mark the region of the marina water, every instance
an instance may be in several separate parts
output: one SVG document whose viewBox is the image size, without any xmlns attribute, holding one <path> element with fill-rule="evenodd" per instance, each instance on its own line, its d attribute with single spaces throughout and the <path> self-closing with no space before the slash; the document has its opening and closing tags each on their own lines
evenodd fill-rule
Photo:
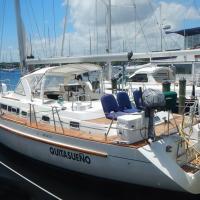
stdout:
<svg viewBox="0 0 200 200">
<path fill-rule="evenodd" d="M 0 69 L 0 81 L 7 84 L 9 90 L 11 90 L 15 89 L 16 86 L 19 80 L 20 76 L 20 70 L 18 69 L 8 70 Z"/>
</svg>

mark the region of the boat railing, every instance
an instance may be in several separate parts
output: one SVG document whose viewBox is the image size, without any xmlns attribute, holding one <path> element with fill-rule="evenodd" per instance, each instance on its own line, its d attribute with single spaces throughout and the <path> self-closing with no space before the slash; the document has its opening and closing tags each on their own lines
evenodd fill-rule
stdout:
<svg viewBox="0 0 200 200">
<path fill-rule="evenodd" d="M 180 128 L 178 128 L 178 131 L 180 135 L 180 140 L 176 141 L 178 142 L 177 147 L 177 152 L 176 157 L 177 161 L 181 158 L 179 157 L 183 157 L 185 158 L 185 162 L 187 162 L 194 159 L 195 157 L 197 160 L 198 156 L 199 158 L 200 152 L 198 145 L 195 144 L 198 144 L 200 142 L 199 137 L 197 138 L 193 136 L 192 138 L 193 132 L 193 126 L 195 122 L 195 120 L 197 124 L 199 120 L 199 115 L 198 110 L 199 100 L 195 100 L 194 104 L 191 107 L 190 105 L 190 110 L 187 114 L 185 113 L 181 116 L 183 117 L 182 122 Z M 185 152 L 181 151 L 178 150 L 184 146 L 185 148 Z M 199 128 L 199 123 L 198 126 Z"/>
<path fill-rule="evenodd" d="M 57 132 L 56 125 L 57 122 L 59 122 L 60 126 L 62 130 L 63 135 L 64 133 L 64 131 L 63 122 L 60 117 L 58 110 L 58 108 L 54 106 L 51 109 L 51 111 L 47 111 L 47 112 L 51 112 L 52 114 L 54 127 L 54 131 Z M 34 124 L 35 122 L 37 129 L 38 127 L 38 123 L 37 119 L 38 117 L 36 116 L 37 112 L 35 110 L 34 104 L 29 104 L 29 113 L 30 111 L 29 119 L 30 127 L 34 121 Z M 57 117 L 58 121 L 57 120 L 56 122 L 55 115 L 56 113 Z M 2 112 L 0 109 L 0 113 Z"/>
<path fill-rule="evenodd" d="M 62 122 L 58 111 L 57 107 L 52 107 L 52 112 L 54 119 L 54 128 L 56 132 L 56 127 L 54 113 L 54 109 L 55 109 L 59 122 L 62 129 L 62 133 L 64 134 L 64 130 Z"/>
</svg>

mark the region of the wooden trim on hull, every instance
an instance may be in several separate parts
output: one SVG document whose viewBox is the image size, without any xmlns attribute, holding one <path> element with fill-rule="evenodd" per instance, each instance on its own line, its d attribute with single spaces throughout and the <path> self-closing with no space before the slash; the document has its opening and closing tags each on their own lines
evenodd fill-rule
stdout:
<svg viewBox="0 0 200 200">
<path fill-rule="evenodd" d="M 37 122 L 37 126 L 35 122 L 30 123 L 27 119 L 19 118 L 19 116 L 8 114 L 7 113 L 0 116 L 1 119 L 12 122 L 20 125 L 26 127 L 33 129 L 33 130 L 44 131 L 57 135 L 61 135 L 90 141 L 97 142 L 105 144 L 110 144 L 114 145 L 127 147 L 134 148 L 139 148 L 143 146 L 147 145 L 147 141 L 145 140 L 140 141 L 132 144 L 123 144 L 116 142 L 119 139 L 117 135 L 116 136 L 112 136 L 112 135 L 107 137 L 106 138 L 104 134 L 96 134 L 92 135 L 92 134 L 81 131 L 74 130 L 65 128 L 62 130 L 60 127 L 56 127 L 56 128 L 48 124 L 48 125 L 43 123 Z"/>
<path fill-rule="evenodd" d="M 64 144 L 64 143 L 57 142 L 46 139 L 31 135 L 24 133 L 20 131 L 17 131 L 13 129 L 3 125 L 0 125 L 0 129 L 1 128 L 8 131 L 13 134 L 26 138 L 39 142 L 41 142 L 47 144 L 52 145 L 69 150 L 77 151 L 83 153 L 89 154 L 102 157 L 107 157 L 108 155 L 107 153 L 93 150 L 88 149 L 76 146 Z"/>
</svg>

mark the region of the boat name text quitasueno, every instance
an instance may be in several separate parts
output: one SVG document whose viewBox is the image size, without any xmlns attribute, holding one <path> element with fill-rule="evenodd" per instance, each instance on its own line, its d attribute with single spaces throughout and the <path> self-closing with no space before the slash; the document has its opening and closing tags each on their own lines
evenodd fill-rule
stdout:
<svg viewBox="0 0 200 200">
<path fill-rule="evenodd" d="M 57 156 L 69 159 L 71 159 L 76 161 L 85 163 L 90 164 L 91 162 L 91 160 L 89 156 L 87 156 L 83 153 L 76 153 L 68 151 L 67 151 L 60 149 L 52 147 L 49 148 L 51 154 Z"/>
</svg>

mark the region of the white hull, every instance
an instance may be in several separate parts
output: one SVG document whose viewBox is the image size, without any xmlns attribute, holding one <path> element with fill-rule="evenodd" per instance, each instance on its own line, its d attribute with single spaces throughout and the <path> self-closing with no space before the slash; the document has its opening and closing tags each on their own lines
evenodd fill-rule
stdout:
<svg viewBox="0 0 200 200">
<path fill-rule="evenodd" d="M 81 139 L 73 137 L 58 135 L 34 129 L 1 119 L 0 128 L 0 139 L 1 143 L 18 152 L 30 157 L 44 162 L 53 165 L 75 171 L 95 176 L 100 177 L 136 184 L 159 188 L 170 189 L 168 190 L 186 191 L 194 193 L 199 193 L 200 191 L 197 180 L 194 180 L 179 167 L 175 165 L 173 160 L 169 157 L 163 156 L 167 154 L 156 141 L 152 146 L 147 145 L 137 149 L 117 145 L 113 145 Z M 160 158 L 156 157 L 158 150 Z M 198 174 L 198 180 L 200 180 L 200 174 Z M 148 153 L 149 147 L 152 152 Z"/>
</svg>

